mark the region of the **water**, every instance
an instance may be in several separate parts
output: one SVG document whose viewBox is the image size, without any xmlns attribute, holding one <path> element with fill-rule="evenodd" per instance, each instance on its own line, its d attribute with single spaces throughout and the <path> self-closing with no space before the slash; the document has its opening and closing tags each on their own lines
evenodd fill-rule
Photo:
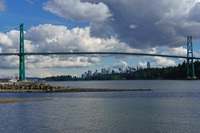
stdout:
<svg viewBox="0 0 200 133">
<path fill-rule="evenodd" d="M 47 101 L 37 101 L 23 102 L 4 104 L 0 104 L 0 132 L 5 133 L 53 133 L 99 133 L 105 132 L 106 133 L 120 133 L 124 132 L 129 133 L 170 133 L 196 133 L 200 132 L 200 89 L 199 85 L 200 81 L 196 80 L 196 81 L 179 80 L 175 81 L 171 80 L 137 80 L 135 81 L 88 81 L 76 82 L 72 81 L 68 82 L 48 82 L 54 85 L 88 88 L 135 89 L 141 88 L 142 89 L 152 89 L 152 91 L 142 92 L 89 92 L 67 93 L 47 93 L 43 94 L 35 93 L 37 94 L 26 93 L 22 94 L 12 93 L 0 93 L 1 98 L 7 97 L 14 98 L 52 98 L 55 100 Z"/>
</svg>

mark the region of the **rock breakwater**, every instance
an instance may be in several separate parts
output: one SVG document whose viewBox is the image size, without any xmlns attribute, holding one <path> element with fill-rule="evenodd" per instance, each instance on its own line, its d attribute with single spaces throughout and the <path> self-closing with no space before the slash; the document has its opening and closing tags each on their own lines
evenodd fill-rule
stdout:
<svg viewBox="0 0 200 133">
<path fill-rule="evenodd" d="M 149 91 L 152 89 L 106 89 L 88 88 L 73 88 L 69 87 L 53 86 L 49 84 L 42 83 L 28 82 L 15 82 L 17 83 L 7 84 L 0 84 L 0 93 L 27 93 L 25 92 L 34 93 L 43 93 L 60 92 L 98 92 L 119 91 Z"/>
</svg>

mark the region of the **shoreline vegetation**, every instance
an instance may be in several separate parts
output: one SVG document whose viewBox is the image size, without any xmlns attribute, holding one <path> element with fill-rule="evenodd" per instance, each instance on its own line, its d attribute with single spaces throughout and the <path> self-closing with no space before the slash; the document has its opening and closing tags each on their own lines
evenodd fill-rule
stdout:
<svg viewBox="0 0 200 133">
<path fill-rule="evenodd" d="M 16 83 L 8 84 L 0 84 L 0 93 L 48 93 L 65 92 L 103 92 L 120 91 L 149 91 L 152 89 L 108 89 L 90 88 L 73 88 L 69 87 L 53 86 L 49 84 L 42 83 L 28 82 L 14 82 Z"/>
</svg>

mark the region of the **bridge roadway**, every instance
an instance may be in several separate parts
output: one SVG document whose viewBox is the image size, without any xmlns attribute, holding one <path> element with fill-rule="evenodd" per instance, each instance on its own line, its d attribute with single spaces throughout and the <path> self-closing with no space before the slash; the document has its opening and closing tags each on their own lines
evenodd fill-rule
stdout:
<svg viewBox="0 0 200 133">
<path fill-rule="evenodd" d="M 107 55 L 105 54 L 114 55 L 129 55 L 144 56 L 154 56 L 163 57 L 178 58 L 184 58 L 186 59 L 189 57 L 185 56 L 169 55 L 159 54 L 155 54 L 139 53 L 133 53 L 117 52 L 51 52 L 47 53 L 22 53 L 21 55 L 80 55 L 95 54 L 102 54 Z M 0 56 L 10 56 L 15 55 L 20 56 L 20 54 L 21 53 L 0 53 Z M 193 59 L 198 59 L 199 61 L 200 57 L 193 57 Z M 192 57 L 191 57 L 188 59 L 192 59 Z"/>
</svg>

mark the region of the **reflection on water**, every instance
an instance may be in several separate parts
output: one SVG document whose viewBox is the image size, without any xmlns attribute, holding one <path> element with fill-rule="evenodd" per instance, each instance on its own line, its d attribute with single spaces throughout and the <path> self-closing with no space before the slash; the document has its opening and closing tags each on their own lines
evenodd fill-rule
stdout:
<svg viewBox="0 0 200 133">
<path fill-rule="evenodd" d="M 133 132 L 142 133 L 146 132 L 151 133 L 163 133 L 174 132 L 178 133 L 189 132 L 200 132 L 200 103 L 198 102 L 200 99 L 200 90 L 198 89 L 199 81 L 193 81 L 192 82 L 185 81 L 119 81 L 121 82 L 114 81 L 94 81 L 90 82 L 90 86 L 98 88 L 115 88 L 122 87 L 126 88 L 138 87 L 145 88 L 149 87 L 154 90 L 147 92 L 99 92 L 67 93 L 61 93 L 33 94 L 29 93 L 15 94 L 14 93 L 0 94 L 0 97 L 41 98 L 54 98 L 54 100 L 46 101 L 37 101 L 23 102 L 4 104 L 0 104 L 1 117 L 0 132 L 17 133 L 26 132 L 41 133 L 70 132 L 74 133 L 81 132 L 85 133 L 90 132 L 98 133 L 105 132 L 117 133 L 126 132 Z M 73 87 L 88 86 L 89 82 L 64 82 L 53 82 L 53 84 L 68 85 Z M 191 84 L 194 86 L 190 89 Z"/>
</svg>

